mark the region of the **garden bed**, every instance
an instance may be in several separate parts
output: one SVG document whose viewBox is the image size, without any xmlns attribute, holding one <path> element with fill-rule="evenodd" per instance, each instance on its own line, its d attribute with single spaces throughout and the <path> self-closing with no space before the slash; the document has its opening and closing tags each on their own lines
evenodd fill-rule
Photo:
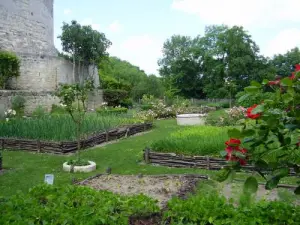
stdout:
<svg viewBox="0 0 300 225">
<path fill-rule="evenodd" d="M 18 150 L 33 151 L 41 153 L 46 153 L 63 154 L 75 152 L 77 149 L 77 141 L 65 141 L 57 142 L 51 141 L 29 140 L 13 138 L 0 138 L 0 148 L 3 149 L 14 150 Z M 80 145 L 82 149 L 84 149 L 107 142 L 115 140 L 142 132 L 146 131 L 152 128 L 152 123 L 146 123 L 144 124 L 137 124 L 124 126 L 114 129 L 112 129 L 106 132 L 102 132 L 91 136 L 85 139 L 80 141 Z"/>
<path fill-rule="evenodd" d="M 78 183 L 79 185 L 83 185 L 91 187 L 98 190 L 107 190 L 116 193 L 124 195 L 129 195 L 144 194 L 148 196 L 157 200 L 161 208 L 165 208 L 168 201 L 174 196 L 184 197 L 187 193 L 191 192 L 195 188 L 196 184 L 199 180 L 207 179 L 207 176 L 195 175 L 146 175 L 142 176 L 124 175 L 104 175 L 100 174 Z"/>
</svg>

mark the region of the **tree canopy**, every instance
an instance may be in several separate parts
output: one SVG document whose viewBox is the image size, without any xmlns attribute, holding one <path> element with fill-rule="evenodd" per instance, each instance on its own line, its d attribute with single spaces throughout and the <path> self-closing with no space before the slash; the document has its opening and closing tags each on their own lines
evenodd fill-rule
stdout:
<svg viewBox="0 0 300 225">
<path fill-rule="evenodd" d="M 250 80 L 260 80 L 271 75 L 274 71 L 266 58 L 259 54 L 259 48 L 248 33 L 241 27 L 236 26 L 230 27 L 223 25 L 216 25 L 206 27 L 204 36 L 198 36 L 194 38 L 186 36 L 174 35 L 164 43 L 163 50 L 163 56 L 158 62 L 160 69 L 160 74 L 168 85 L 165 85 L 176 90 L 180 94 L 186 97 L 209 97 L 216 98 L 229 97 L 232 88 L 228 88 L 226 84 L 229 82 L 235 86 L 234 93 L 240 91 L 249 84 Z"/>
</svg>

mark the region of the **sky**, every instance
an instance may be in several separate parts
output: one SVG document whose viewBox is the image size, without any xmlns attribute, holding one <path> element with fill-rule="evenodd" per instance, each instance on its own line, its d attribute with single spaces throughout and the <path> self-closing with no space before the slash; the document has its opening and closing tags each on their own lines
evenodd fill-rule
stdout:
<svg viewBox="0 0 300 225">
<path fill-rule="evenodd" d="M 262 54 L 270 57 L 275 54 L 284 53 L 294 47 L 300 47 L 300 17 L 296 9 L 300 9 L 300 0 L 54 0 L 54 41 L 57 49 L 61 51 L 61 42 L 56 38 L 61 32 L 61 27 L 63 22 L 69 22 L 76 19 L 81 25 L 91 25 L 94 29 L 104 33 L 108 39 L 112 42 L 112 46 L 108 50 L 109 54 L 130 62 L 146 72 L 148 74 L 153 74 L 158 75 L 158 67 L 157 63 L 158 59 L 162 57 L 162 51 L 163 43 L 174 34 L 193 36 L 204 35 L 204 30 L 206 26 L 216 24 L 225 24 L 230 26 L 237 25 L 243 26 L 249 33 L 253 39 L 259 46 Z"/>
</svg>

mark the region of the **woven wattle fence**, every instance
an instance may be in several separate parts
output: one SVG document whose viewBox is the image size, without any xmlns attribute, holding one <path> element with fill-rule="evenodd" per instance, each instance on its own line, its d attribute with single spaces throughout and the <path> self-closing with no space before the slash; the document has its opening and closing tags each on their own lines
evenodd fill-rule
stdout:
<svg viewBox="0 0 300 225">
<path fill-rule="evenodd" d="M 75 152 L 77 149 L 77 141 L 71 141 L 55 142 L 49 141 L 31 140 L 8 138 L 0 138 L 0 148 L 8 150 L 17 150 L 32 151 L 44 153 L 64 154 L 69 153 Z M 80 145 L 82 149 L 84 149 L 98 145 L 106 142 L 115 140 L 142 132 L 146 131 L 152 128 L 152 123 L 146 123 L 144 124 L 139 124 L 129 125 L 114 129 L 108 131 L 93 135 L 87 138 L 80 141 Z"/>
<path fill-rule="evenodd" d="M 171 167 L 186 168 L 195 168 L 211 170 L 219 170 L 223 168 L 227 163 L 226 159 L 217 158 L 206 156 L 188 156 L 180 155 L 173 153 L 163 153 L 151 151 L 150 149 L 146 148 L 144 151 L 144 159 L 146 163 L 148 163 L 158 165 Z M 253 171 L 257 169 L 253 166 L 251 165 L 245 165 L 247 166 L 242 166 L 242 170 L 247 171 Z M 289 175 L 291 176 L 295 176 L 296 174 L 293 168 L 290 168 L 290 171 Z M 265 172 L 267 171 L 263 171 L 261 172 Z"/>
</svg>

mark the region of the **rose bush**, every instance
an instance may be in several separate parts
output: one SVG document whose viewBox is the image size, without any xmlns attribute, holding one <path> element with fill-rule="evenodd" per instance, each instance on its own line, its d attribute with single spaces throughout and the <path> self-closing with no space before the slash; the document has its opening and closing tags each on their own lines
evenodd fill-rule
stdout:
<svg viewBox="0 0 300 225">
<path fill-rule="evenodd" d="M 245 99 L 252 95 L 256 95 L 266 92 L 272 92 L 269 98 L 263 100 L 248 108 L 246 114 L 247 118 L 241 122 L 242 129 L 235 128 L 228 131 L 230 139 L 226 144 L 226 149 L 221 153 L 229 162 L 223 172 L 222 180 L 226 179 L 234 174 L 234 171 L 239 169 L 247 163 L 254 165 L 256 172 L 262 176 L 266 181 L 266 189 L 272 189 L 276 187 L 282 178 L 288 176 L 292 170 L 299 175 L 300 169 L 300 105 L 300 65 L 295 65 L 295 71 L 292 75 L 281 79 L 277 77 L 274 81 L 263 80 L 262 84 L 255 81 L 251 82 L 251 86 L 245 88 L 246 94 L 240 98 Z M 251 176 L 245 182 L 244 190 L 256 191 L 258 184 L 256 178 Z M 300 185 L 295 190 L 295 194 L 300 194 Z M 241 145 L 246 146 L 247 150 L 241 147 Z M 300 179 L 297 183 L 300 184 Z"/>
</svg>

